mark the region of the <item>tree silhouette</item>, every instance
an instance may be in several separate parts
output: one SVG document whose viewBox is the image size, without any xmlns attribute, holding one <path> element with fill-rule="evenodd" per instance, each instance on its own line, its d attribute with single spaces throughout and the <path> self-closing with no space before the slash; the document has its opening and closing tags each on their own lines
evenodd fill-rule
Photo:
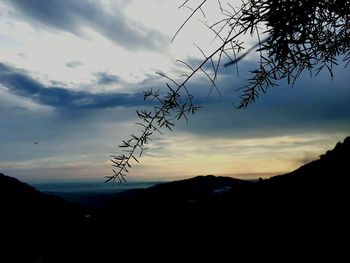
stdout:
<svg viewBox="0 0 350 263">
<path fill-rule="evenodd" d="M 215 89 L 220 94 L 217 82 L 220 66 L 238 66 L 239 61 L 251 52 L 257 52 L 258 56 L 257 66 L 244 86 L 239 88 L 241 101 L 236 109 L 243 109 L 256 100 L 261 93 L 266 93 L 269 87 L 278 85 L 278 81 L 285 79 L 292 86 L 304 70 L 314 76 L 325 68 L 333 79 L 333 68 L 341 62 L 348 66 L 350 59 L 350 0 L 244 0 L 238 8 L 233 7 L 233 0 L 225 4 L 218 0 L 216 4 L 221 13 L 212 25 L 206 25 L 214 34 L 219 43 L 214 52 L 207 54 L 198 46 L 199 52 L 203 55 L 203 59 L 199 66 L 194 67 L 185 61 L 177 60 L 188 68 L 189 72 L 180 76 L 179 80 L 173 79 L 162 73 L 158 73 L 166 80 L 166 92 L 151 89 L 144 92 L 144 98 L 153 100 L 157 103 L 153 110 L 136 111 L 141 121 L 136 124 L 142 127 L 141 135 L 137 136 L 132 134 L 128 140 L 124 140 L 121 146 L 122 154 L 110 156 L 115 168 L 113 175 L 108 177 L 107 181 L 114 180 L 124 181 L 133 159 L 136 163 L 144 151 L 154 132 L 161 133 L 163 127 L 171 130 L 175 121 L 183 118 L 187 120 L 188 114 L 193 114 L 200 108 L 194 105 L 193 97 L 188 86 L 193 76 L 201 74 L 207 78 L 211 86 L 211 90 Z M 200 2 L 192 0 L 186 0 L 178 7 L 191 10 L 189 15 L 175 34 L 172 41 L 181 33 L 182 28 L 194 18 L 197 14 L 205 16 L 207 0 Z M 256 38 L 257 44 L 245 51 L 242 37 L 248 34 Z"/>
</svg>

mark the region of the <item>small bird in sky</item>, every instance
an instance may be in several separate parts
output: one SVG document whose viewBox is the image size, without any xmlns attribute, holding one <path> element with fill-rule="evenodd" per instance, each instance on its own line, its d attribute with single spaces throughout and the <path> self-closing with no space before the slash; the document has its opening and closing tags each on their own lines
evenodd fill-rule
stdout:
<svg viewBox="0 0 350 263">
<path fill-rule="evenodd" d="M 34 144 L 37 145 L 39 143 L 35 141 Z"/>
</svg>

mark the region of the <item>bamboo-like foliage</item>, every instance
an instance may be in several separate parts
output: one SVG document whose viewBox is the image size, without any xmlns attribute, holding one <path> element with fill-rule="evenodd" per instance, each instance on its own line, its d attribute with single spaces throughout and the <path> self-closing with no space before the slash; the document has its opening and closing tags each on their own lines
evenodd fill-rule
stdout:
<svg viewBox="0 0 350 263">
<path fill-rule="evenodd" d="M 154 132 L 161 133 L 163 126 L 171 131 L 175 121 L 183 118 L 187 120 L 188 114 L 194 114 L 200 107 L 195 106 L 188 85 L 192 78 L 196 75 L 202 74 L 208 81 L 211 86 L 211 91 L 215 89 L 220 94 L 217 82 L 220 66 L 236 66 L 238 72 L 238 62 L 250 52 L 258 52 L 259 59 L 255 70 L 251 71 L 251 75 L 244 86 L 237 89 L 241 92 L 241 100 L 236 109 L 243 109 L 256 100 L 261 93 L 266 93 L 269 87 L 277 86 L 279 80 L 286 79 L 292 86 L 303 71 L 308 71 L 312 77 L 325 68 L 333 79 L 333 68 L 341 60 L 347 67 L 350 61 L 350 0 L 244 0 L 237 9 L 229 2 L 225 4 L 218 0 L 217 5 L 221 15 L 215 23 L 206 26 L 215 34 L 215 39 L 220 41 L 214 52 L 207 54 L 197 45 L 199 52 L 203 55 L 203 59 L 199 66 L 194 67 L 185 61 L 177 60 L 188 68 L 189 72 L 180 76 L 179 80 L 175 80 L 163 74 L 159 73 L 166 81 L 165 86 L 167 90 L 165 95 L 152 89 L 144 92 L 144 98 L 156 100 L 157 104 L 152 111 L 136 111 L 141 121 L 137 123 L 142 129 L 141 136 L 132 135 L 120 145 L 123 153 L 119 155 L 112 155 L 111 160 L 115 168 L 113 175 L 108 177 L 107 181 L 113 180 L 126 181 L 125 177 L 129 171 L 132 161 L 138 162 Z M 185 8 L 190 10 L 190 14 L 173 37 L 172 41 L 181 33 L 181 29 L 197 15 L 205 16 L 205 7 L 208 0 L 204 0 L 198 4 L 196 0 L 185 0 L 179 8 Z M 245 51 L 243 45 L 242 36 L 248 34 L 256 38 L 256 45 Z"/>
</svg>

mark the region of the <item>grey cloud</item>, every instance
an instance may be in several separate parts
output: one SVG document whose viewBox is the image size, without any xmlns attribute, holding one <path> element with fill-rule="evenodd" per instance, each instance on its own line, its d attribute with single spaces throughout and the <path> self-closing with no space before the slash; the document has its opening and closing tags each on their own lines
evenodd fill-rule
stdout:
<svg viewBox="0 0 350 263">
<path fill-rule="evenodd" d="M 88 109 L 100 109 L 120 106 L 127 107 L 131 107 L 141 105 L 143 104 L 141 94 L 111 93 L 93 93 L 71 90 L 58 86 L 46 86 L 29 76 L 24 72 L 13 68 L 0 62 L 0 83 L 9 89 L 9 92 L 16 95 L 29 98 L 41 104 L 50 106 L 59 109 L 71 110 Z"/>
<path fill-rule="evenodd" d="M 150 29 L 126 16 L 121 9 L 114 5 L 114 10 L 105 10 L 98 1 L 86 0 L 67 0 L 63 1 L 53 0 L 5 0 L 10 4 L 32 23 L 38 23 L 42 25 L 60 30 L 66 31 L 79 36 L 83 36 L 83 27 L 88 27 L 103 35 L 115 43 L 129 50 L 136 50 L 141 49 L 154 50 L 165 49 L 165 46 L 168 41 L 167 37 L 162 34 L 158 31 Z"/>
<path fill-rule="evenodd" d="M 299 108 L 294 107 L 288 108 L 289 105 L 281 106 L 275 105 L 271 107 L 262 103 L 259 105 L 254 105 L 248 109 L 240 111 L 235 110 L 227 100 L 226 102 L 212 102 L 207 104 L 189 120 L 189 124 L 181 123 L 178 125 L 178 129 L 198 136 L 207 137 L 236 137 L 240 138 L 259 137 L 265 137 L 290 134 L 309 133 L 330 133 L 334 132 L 343 133 L 348 133 L 350 129 L 350 111 L 349 107 L 337 109 L 342 113 L 338 114 L 334 109 L 332 114 L 327 115 L 328 107 L 321 108 L 322 106 L 311 108 L 301 104 Z M 290 103 L 296 103 L 292 99 Z"/>
<path fill-rule="evenodd" d="M 120 82 L 120 78 L 118 76 L 104 72 L 98 72 L 100 73 L 96 73 L 95 75 L 97 79 L 97 84 L 102 85 L 107 85 L 114 84 Z"/>
<path fill-rule="evenodd" d="M 66 63 L 66 66 L 72 68 L 76 68 L 85 64 L 81 61 L 77 60 L 74 61 L 71 61 Z"/>
<path fill-rule="evenodd" d="M 310 79 L 306 74 L 299 79 L 293 89 L 282 81 L 279 87 L 269 89 L 267 94 L 261 94 L 256 103 L 251 105 L 245 110 L 235 110 L 234 106 L 238 104 L 241 93 L 238 89 L 243 86 L 248 75 L 242 70 L 239 77 L 231 72 L 231 78 L 228 72 L 219 76 L 218 85 L 223 97 L 213 95 L 206 98 L 207 92 L 210 88 L 208 81 L 202 81 L 187 87 L 195 93 L 194 102 L 203 107 L 195 116 L 191 117 L 188 125 L 180 124 L 178 129 L 201 136 L 219 136 L 228 137 L 232 136 L 243 137 L 256 137 L 286 134 L 294 134 L 306 132 L 321 133 L 335 132 L 348 133 L 350 129 L 350 90 L 347 85 L 350 81 L 348 69 L 335 68 L 335 77 L 333 83 L 325 71 L 316 78 Z M 241 69 L 246 68 L 250 65 L 241 64 Z"/>
</svg>

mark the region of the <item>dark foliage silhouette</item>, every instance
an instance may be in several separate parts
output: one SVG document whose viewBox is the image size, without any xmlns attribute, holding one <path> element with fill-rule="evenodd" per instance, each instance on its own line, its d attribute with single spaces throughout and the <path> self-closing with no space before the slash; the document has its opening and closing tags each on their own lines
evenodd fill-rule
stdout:
<svg viewBox="0 0 350 263">
<path fill-rule="evenodd" d="M 209 81 L 211 93 L 214 89 L 220 94 L 217 80 L 221 66 L 236 66 L 238 71 L 238 62 L 250 52 L 257 52 L 258 56 L 257 68 L 251 72 L 251 76 L 243 87 L 236 88 L 241 92 L 241 103 L 235 107 L 242 110 L 256 100 L 261 93 L 266 93 L 270 87 L 277 86 L 278 82 L 285 79 L 289 84 L 294 85 L 299 76 L 304 72 L 309 72 L 311 76 L 316 75 L 325 68 L 333 79 L 333 68 L 338 65 L 340 61 L 347 66 L 350 60 L 350 0 L 298 0 L 294 1 L 272 0 L 251 0 L 243 1 L 240 7 L 236 8 L 229 2 L 225 4 L 219 0 L 217 7 L 221 14 L 212 25 L 205 24 L 214 34 L 219 43 L 214 52 L 207 54 L 198 46 L 199 51 L 203 56 L 203 60 L 197 67 L 183 60 L 177 61 L 190 69 L 177 79 L 173 79 L 163 73 L 159 73 L 166 81 L 166 92 L 151 89 L 144 92 L 144 98 L 153 100 L 157 104 L 153 110 L 146 110 L 136 111 L 141 121 L 136 124 L 142 127 L 141 134 L 137 136 L 132 134 L 130 139 L 122 141 L 122 154 L 110 156 L 115 168 L 112 176 L 108 177 L 107 181 L 114 180 L 125 181 L 125 177 L 129 171 L 132 161 L 138 162 L 153 134 L 160 133 L 163 127 L 171 130 L 177 120 L 182 119 L 187 119 L 188 114 L 193 114 L 200 108 L 194 104 L 194 99 L 190 91 L 190 82 L 196 75 L 201 75 Z M 190 10 L 190 14 L 175 34 L 173 40 L 181 34 L 181 29 L 197 15 L 205 16 L 207 0 L 200 2 L 187 0 L 178 8 L 185 8 Z M 242 37 L 247 34 L 255 37 L 257 44 L 245 51 Z"/>
</svg>

